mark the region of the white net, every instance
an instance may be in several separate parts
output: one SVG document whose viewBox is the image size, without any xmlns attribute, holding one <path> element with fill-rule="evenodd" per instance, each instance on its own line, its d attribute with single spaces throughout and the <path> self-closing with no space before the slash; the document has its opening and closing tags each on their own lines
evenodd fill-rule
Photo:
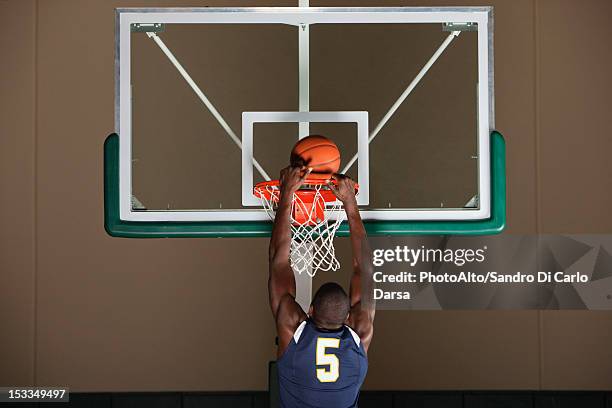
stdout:
<svg viewBox="0 0 612 408">
<path fill-rule="evenodd" d="M 319 271 L 334 271 L 339 269 L 340 265 L 335 255 L 335 249 L 333 243 L 334 236 L 343 219 L 343 211 L 339 200 L 325 202 L 324 191 L 329 188 L 324 185 L 313 185 L 307 187 L 308 199 L 304 200 L 299 193 L 294 194 L 291 211 L 291 268 L 298 273 L 306 273 L 313 277 Z M 266 185 L 256 189 L 257 195 L 261 200 L 264 208 L 271 219 L 275 218 L 279 195 L 278 185 Z"/>
</svg>

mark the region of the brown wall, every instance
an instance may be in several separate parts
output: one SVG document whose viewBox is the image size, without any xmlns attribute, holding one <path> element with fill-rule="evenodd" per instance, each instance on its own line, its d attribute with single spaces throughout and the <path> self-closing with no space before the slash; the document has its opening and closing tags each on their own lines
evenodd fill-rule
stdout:
<svg viewBox="0 0 612 408">
<path fill-rule="evenodd" d="M 266 390 L 267 361 L 273 357 L 273 326 L 268 312 L 265 280 L 267 243 L 266 239 L 134 240 L 108 238 L 102 226 L 102 141 L 113 128 L 113 8 L 119 6 L 224 5 L 219 2 L 137 1 L 0 0 L 0 135 L 0 222 L 0 384 L 70 385 L 74 391 L 115 390 Z M 496 125 L 508 138 L 508 233 L 571 232 L 609 233 L 612 229 L 609 151 L 612 102 L 612 85 L 609 74 L 612 3 L 606 0 L 494 0 L 496 20 Z M 612 313 L 558 311 L 388 312 L 377 314 L 377 336 L 371 350 L 371 367 L 366 389 L 611 389 L 612 372 Z M 477 5 L 479 1 L 421 1 L 417 5 Z M 416 5 L 415 1 L 377 1 L 376 5 Z M 267 1 L 248 5 L 294 5 L 294 1 Z M 347 241 L 339 240 L 340 253 L 347 253 Z M 373 5 L 365 1 L 351 1 L 350 5 Z M 337 0 L 324 5 L 347 5 Z"/>
</svg>

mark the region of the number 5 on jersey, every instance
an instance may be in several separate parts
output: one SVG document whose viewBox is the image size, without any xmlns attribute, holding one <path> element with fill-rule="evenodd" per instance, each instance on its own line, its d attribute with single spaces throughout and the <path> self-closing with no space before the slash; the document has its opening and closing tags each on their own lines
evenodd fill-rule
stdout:
<svg viewBox="0 0 612 408">
<path fill-rule="evenodd" d="M 317 377 L 320 382 L 336 382 L 339 376 L 339 358 L 334 354 L 328 354 L 326 349 L 331 348 L 339 349 L 340 345 L 340 339 L 336 338 L 323 338 L 319 337 L 317 340 L 316 353 L 316 366 L 328 366 L 328 368 L 316 368 Z"/>
</svg>

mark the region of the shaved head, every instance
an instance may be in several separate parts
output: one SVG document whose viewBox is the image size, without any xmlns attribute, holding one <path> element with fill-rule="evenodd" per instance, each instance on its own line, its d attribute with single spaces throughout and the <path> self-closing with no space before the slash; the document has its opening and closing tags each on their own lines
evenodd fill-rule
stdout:
<svg viewBox="0 0 612 408">
<path fill-rule="evenodd" d="M 350 303 L 349 298 L 343 288 L 335 282 L 328 282 L 321 286 L 314 296 L 311 306 L 311 316 L 316 324 L 323 328 L 337 328 L 343 325 L 347 318 L 350 308 Z"/>
</svg>

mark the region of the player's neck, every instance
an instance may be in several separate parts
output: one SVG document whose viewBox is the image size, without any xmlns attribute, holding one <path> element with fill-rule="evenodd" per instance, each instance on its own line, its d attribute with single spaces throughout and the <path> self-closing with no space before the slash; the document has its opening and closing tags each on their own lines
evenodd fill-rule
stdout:
<svg viewBox="0 0 612 408">
<path fill-rule="evenodd" d="M 327 324 L 317 321 L 314 317 L 310 317 L 310 319 L 317 329 L 319 329 L 325 331 L 336 331 L 342 328 L 343 326 L 342 324 L 338 325 L 331 325 Z"/>
</svg>

